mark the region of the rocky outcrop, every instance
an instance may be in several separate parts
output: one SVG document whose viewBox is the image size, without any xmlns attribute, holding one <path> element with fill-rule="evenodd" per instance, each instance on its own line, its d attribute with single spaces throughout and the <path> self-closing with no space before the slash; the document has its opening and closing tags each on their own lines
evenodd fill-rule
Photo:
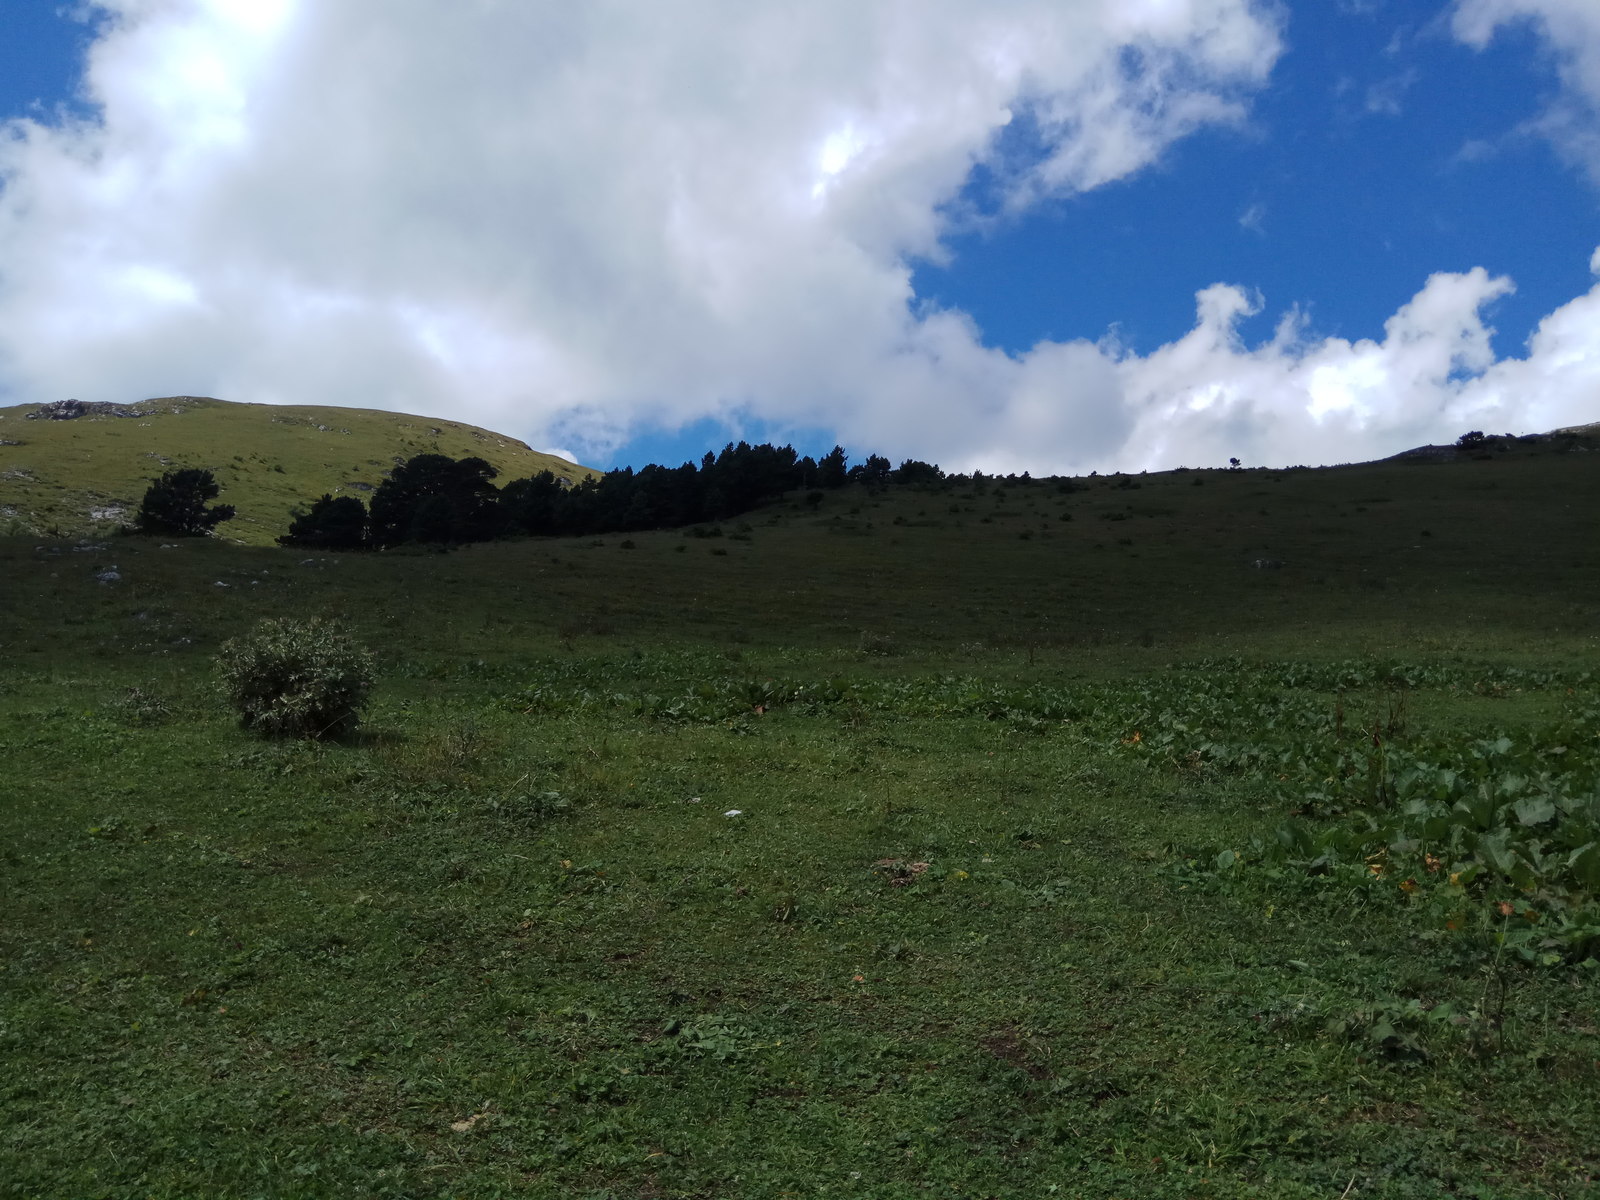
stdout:
<svg viewBox="0 0 1600 1200">
<path fill-rule="evenodd" d="M 105 402 L 85 402 L 74 398 L 41 405 L 36 411 L 26 414 L 26 419 L 70 420 L 88 416 L 107 416 L 124 418 L 149 416 L 149 410 L 133 406 L 121 405 Z"/>
</svg>

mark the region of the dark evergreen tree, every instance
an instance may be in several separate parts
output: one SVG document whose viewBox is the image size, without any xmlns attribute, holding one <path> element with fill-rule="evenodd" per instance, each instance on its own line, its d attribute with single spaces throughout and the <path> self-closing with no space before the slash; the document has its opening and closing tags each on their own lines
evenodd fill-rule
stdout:
<svg viewBox="0 0 1600 1200">
<path fill-rule="evenodd" d="M 533 535 L 554 535 L 562 532 L 563 503 L 567 489 L 563 481 L 547 470 L 533 477 L 509 481 L 501 491 L 500 501 L 508 526 L 516 532 Z"/>
<path fill-rule="evenodd" d="M 936 484 L 944 480 L 944 472 L 935 465 L 908 458 L 903 462 L 895 473 L 895 481 L 904 484 Z"/>
<path fill-rule="evenodd" d="M 871 454 L 864 463 L 851 470 L 851 476 L 867 486 L 881 486 L 889 481 L 892 469 L 891 461 L 883 456 Z"/>
<path fill-rule="evenodd" d="M 709 469 L 703 469 L 707 493 L 706 516 L 715 519 L 729 517 L 748 511 L 764 500 L 777 496 L 799 485 L 796 454 L 792 447 L 777 448 L 767 444 L 752 446 L 742 441 L 736 445 L 727 445 Z"/>
<path fill-rule="evenodd" d="M 276 540 L 282 545 L 325 550 L 355 550 L 367 547 L 371 538 L 368 510 L 359 498 L 348 496 L 335 497 L 325 493 L 306 513 L 297 513 L 287 533 Z"/>
<path fill-rule="evenodd" d="M 491 482 L 499 472 L 482 458 L 471 457 L 459 460 L 436 454 L 422 454 L 395 468 L 374 493 L 371 504 L 371 535 L 373 544 L 386 548 L 410 541 L 458 543 L 486 540 L 497 536 L 505 528 L 498 493 Z"/>
<path fill-rule="evenodd" d="M 135 525 L 138 532 L 166 536 L 206 536 L 218 523 L 232 518 L 236 512 L 232 505 L 207 506 L 221 492 L 210 469 L 183 468 L 165 473 L 153 482 L 143 497 Z"/>
<path fill-rule="evenodd" d="M 498 493 L 491 484 L 496 470 L 481 459 L 453 460 L 440 455 L 420 455 L 399 466 L 371 498 L 370 543 L 382 547 L 410 541 L 461 542 L 484 540 L 507 532 L 552 536 L 578 536 L 668 528 L 735 517 L 799 488 L 841 486 L 852 478 L 879 487 L 894 481 L 937 482 L 944 474 L 934 465 L 907 460 L 896 474 L 888 459 L 875 455 L 849 472 L 843 447 L 837 447 L 819 462 L 799 458 L 792 447 L 740 442 L 704 455 L 698 467 L 687 462 L 674 469 L 652 464 L 636 471 L 628 466 L 570 485 L 549 471 L 509 482 Z M 326 498 L 291 531 L 289 544 L 312 544 L 299 539 L 322 526 Z"/>
<path fill-rule="evenodd" d="M 845 486 L 849 479 L 848 460 L 844 448 L 837 444 L 831 452 L 823 457 L 818 464 L 817 486 L 824 488 L 837 488 Z"/>
</svg>

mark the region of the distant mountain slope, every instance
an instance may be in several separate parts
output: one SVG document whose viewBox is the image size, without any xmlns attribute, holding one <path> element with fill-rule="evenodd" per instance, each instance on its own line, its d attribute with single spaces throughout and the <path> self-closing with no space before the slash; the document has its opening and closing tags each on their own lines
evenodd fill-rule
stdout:
<svg viewBox="0 0 1600 1200">
<path fill-rule="evenodd" d="M 1412 448 L 1379 461 L 1387 462 L 1446 462 L 1508 455 L 1525 457 L 1559 453 L 1595 451 L 1600 448 L 1600 422 L 1567 427 L 1548 432 L 1523 435 L 1505 434 L 1485 434 L 1469 435 L 1449 445 L 1426 445 Z"/>
<path fill-rule="evenodd" d="M 500 471 L 500 482 L 548 470 L 575 483 L 595 473 L 590 469 L 531 449 L 518 440 L 458 422 L 368 409 L 235 403 L 211 398 L 177 396 L 125 405 L 61 403 L 0 408 L 0 532 L 72 534 L 109 531 L 132 517 L 151 479 L 174 467 L 211 468 L 221 486 L 220 502 L 235 505 L 238 515 L 217 529 L 221 537 L 250 544 L 269 544 L 289 526 L 291 508 L 306 506 L 324 493 L 366 496 L 395 464 L 422 453 L 483 457 Z"/>
</svg>

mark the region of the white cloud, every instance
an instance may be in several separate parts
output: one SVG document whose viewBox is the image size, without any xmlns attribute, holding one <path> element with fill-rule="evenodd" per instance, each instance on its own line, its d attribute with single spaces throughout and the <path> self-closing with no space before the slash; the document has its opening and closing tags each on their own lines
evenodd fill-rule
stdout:
<svg viewBox="0 0 1600 1200">
<path fill-rule="evenodd" d="M 1251 348 L 1238 335 L 1238 322 L 1261 311 L 1264 299 L 1231 285 L 1216 284 L 1198 293 L 1196 325 L 1186 336 L 1145 356 L 1127 354 L 1111 343 L 1044 344 L 1015 361 L 1010 423 L 988 432 L 972 429 L 969 459 L 990 470 L 1110 467 L 1129 469 L 1221 464 L 1234 455 L 1254 464 L 1321 464 L 1368 460 L 1419 444 L 1452 440 L 1470 428 L 1527 433 L 1594 421 L 1600 386 L 1600 284 L 1546 317 L 1529 340 L 1526 357 L 1496 359 L 1483 310 L 1514 290 L 1511 280 L 1475 268 L 1464 273 L 1438 273 L 1385 324 L 1382 339 L 1312 338 L 1300 313 L 1285 314 L 1270 341 Z M 1084 412 L 1102 414 L 1085 428 Z M 1600 276 L 1600 249 L 1590 266 Z"/>
<path fill-rule="evenodd" d="M 102 120 L 52 125 L 13 121 L 0 137 L 0 395 L 11 401 L 206 393 L 238 400 L 362 405 L 457 417 L 591 458 L 644 426 L 722 415 L 832 430 L 848 445 L 987 469 L 1096 469 L 1226 461 L 1340 461 L 1478 427 L 1577 422 L 1569 390 L 1587 378 L 1594 293 L 1550 315 L 1521 360 L 1494 361 L 1480 311 L 1510 286 L 1480 270 L 1435 276 L 1374 342 L 1316 338 L 1293 312 L 1266 345 L 1245 346 L 1237 329 L 1265 301 L 1231 285 L 1204 289 L 1190 334 L 1142 358 L 1107 340 L 1041 344 L 1016 356 L 987 347 L 967 314 L 920 305 L 911 291 L 911 261 L 938 255 L 963 183 L 986 163 L 1014 209 L 1131 174 L 1198 126 L 1238 121 L 1280 51 L 1273 6 L 1246 0 L 922 0 L 826 0 L 786 7 L 717 0 L 482 3 L 116 0 L 87 67 L 86 88 Z M 1001 161 L 1001 131 L 1025 117 L 1042 144 L 1028 161 Z"/>
<path fill-rule="evenodd" d="M 1365 98 L 1365 109 L 1368 114 L 1397 117 L 1403 114 L 1405 97 L 1420 79 L 1420 72 L 1411 68 L 1368 85 Z"/>
<path fill-rule="evenodd" d="M 0 393 L 9 402 L 196 391 L 237 399 L 369 405 L 447 414 L 595 452 L 641 425 L 730 412 L 879 433 L 888 447 L 917 400 L 963 410 L 1004 366 L 958 314 L 913 314 L 909 260 L 939 254 L 950 202 L 1011 120 L 1029 115 L 1044 144 L 1035 160 L 1002 168 L 1014 205 L 1095 186 L 1137 170 L 1197 126 L 1234 120 L 1279 53 L 1276 19 L 1260 0 L 927 0 L 825 0 L 789 7 L 706 0 L 441 4 L 410 0 L 323 5 L 299 0 L 107 0 L 83 84 L 101 119 L 67 124 L 9 123 L 0 139 Z"/>
<path fill-rule="evenodd" d="M 1539 430 L 1591 423 L 1600 417 L 1596 402 L 1600 387 L 1600 282 L 1594 288 L 1545 317 L 1529 340 L 1527 357 L 1498 361 L 1462 391 L 1463 412 L 1477 428 L 1500 430 L 1519 426 Z M 1600 249 L 1591 260 L 1591 268 L 1600 272 Z"/>
<path fill-rule="evenodd" d="M 1488 45 L 1502 26 L 1522 22 L 1531 23 L 1555 56 L 1562 85 L 1560 97 L 1528 126 L 1550 139 L 1568 159 L 1585 170 L 1596 185 L 1600 185 L 1600 5 L 1593 0 L 1457 0 L 1451 24 L 1458 39 L 1481 50 Z"/>
<path fill-rule="evenodd" d="M 1386 323 L 1382 340 L 1308 339 L 1297 314 L 1284 319 L 1269 344 L 1248 350 L 1234 331 L 1240 317 L 1259 310 L 1260 301 L 1247 301 L 1238 290 L 1218 285 L 1202 293 L 1197 328 L 1180 341 L 1124 365 L 1129 399 L 1143 415 L 1153 451 L 1169 460 L 1174 453 L 1213 463 L 1235 454 L 1252 462 L 1350 461 L 1404 448 L 1403 443 L 1424 441 L 1459 422 L 1466 383 L 1493 364 L 1488 332 L 1479 315 L 1482 307 L 1510 290 L 1509 280 L 1491 278 L 1480 268 L 1464 274 L 1438 274 Z"/>
</svg>

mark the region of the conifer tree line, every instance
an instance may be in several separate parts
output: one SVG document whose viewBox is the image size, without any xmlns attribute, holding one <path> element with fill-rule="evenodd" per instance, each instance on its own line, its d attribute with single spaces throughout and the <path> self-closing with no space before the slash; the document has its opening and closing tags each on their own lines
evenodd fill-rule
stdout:
<svg viewBox="0 0 1600 1200">
<path fill-rule="evenodd" d="M 324 549 L 386 548 L 411 543 L 459 544 L 519 535 L 573 536 L 664 529 L 732 518 L 798 488 L 820 493 L 854 483 L 873 485 L 936 483 L 945 478 L 938 466 L 908 459 L 896 470 L 887 458 L 875 454 L 853 467 L 840 445 L 819 460 L 798 456 L 793 448 L 740 442 L 675 469 L 652 464 L 637 471 L 623 467 L 572 485 L 548 471 L 495 486 L 498 470 L 481 458 L 454 459 L 434 453 L 416 456 L 396 467 L 372 495 L 370 507 L 356 497 L 325 494 L 305 512 L 297 512 L 288 532 L 277 540 L 283 545 Z"/>
</svg>

